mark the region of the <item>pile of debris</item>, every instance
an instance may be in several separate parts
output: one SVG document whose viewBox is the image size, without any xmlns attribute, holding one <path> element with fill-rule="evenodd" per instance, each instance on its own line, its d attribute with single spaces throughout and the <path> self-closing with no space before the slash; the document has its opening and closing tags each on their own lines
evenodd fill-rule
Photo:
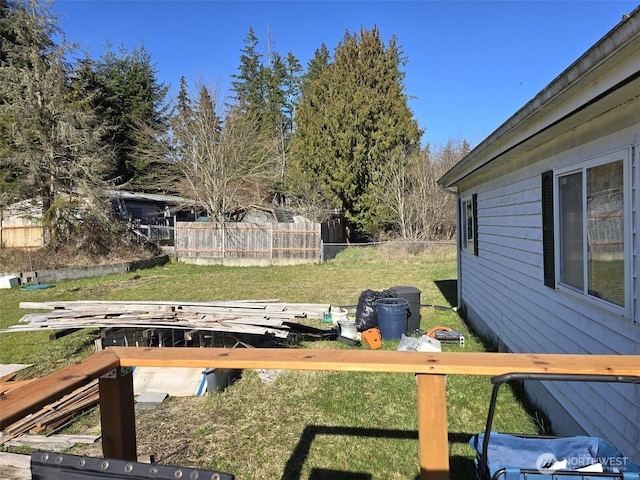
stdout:
<svg viewBox="0 0 640 480">
<path fill-rule="evenodd" d="M 22 446 L 18 443 L 11 443 L 12 440 L 26 433 L 37 434 L 45 431 L 56 432 L 68 426 L 78 413 L 89 410 L 98 404 L 99 400 L 98 380 L 96 379 L 66 395 L 62 398 L 27 416 L 6 427 L 0 437 L 0 445 L 7 444 L 14 446 Z M 5 382 L 5 392 L 8 386 Z M 6 382 L 10 384 L 19 382 Z"/>
<path fill-rule="evenodd" d="M 57 331 L 50 336 L 52 340 L 69 332 L 85 328 L 99 328 L 104 346 L 115 344 L 115 338 L 120 346 L 148 346 L 155 342 L 155 346 L 178 346 L 177 338 L 181 338 L 184 346 L 192 343 L 195 347 L 198 336 L 218 337 L 226 334 L 237 339 L 246 337 L 284 339 L 290 335 L 317 329 L 298 323 L 303 319 L 313 319 L 324 320 L 330 313 L 330 305 L 318 304 L 284 303 L 274 300 L 254 300 L 210 302 L 144 301 L 85 301 L 22 302 L 19 308 L 31 310 L 48 310 L 42 313 L 28 313 L 22 317 L 19 324 L 9 327 L 1 332 L 33 331 L 47 329 Z M 11 445 L 22 440 L 27 433 L 35 434 L 46 432 L 54 433 L 67 426 L 74 418 L 99 404 L 98 380 L 94 380 L 53 403 L 7 427 L 0 435 L 0 445 Z M 0 396 L 9 391 L 18 389 L 32 380 L 16 380 L 14 374 L 0 377 Z M 245 346 L 250 346 L 239 340 L 232 340 Z M 194 340 L 187 343 L 186 338 Z"/>
<path fill-rule="evenodd" d="M 154 302 L 132 301 L 80 301 L 24 302 L 20 303 L 20 308 L 34 310 L 51 310 L 47 313 L 32 313 L 24 315 L 18 325 L 11 326 L 1 332 L 31 331 L 46 329 L 62 330 L 88 328 L 115 329 L 119 328 L 148 329 L 176 329 L 190 333 L 199 331 L 262 335 L 286 339 L 290 330 L 288 323 L 301 319 L 322 319 L 330 313 L 330 305 L 320 304 L 281 303 L 277 300 L 244 300 L 243 301 L 191 302 L 159 301 Z"/>
</svg>

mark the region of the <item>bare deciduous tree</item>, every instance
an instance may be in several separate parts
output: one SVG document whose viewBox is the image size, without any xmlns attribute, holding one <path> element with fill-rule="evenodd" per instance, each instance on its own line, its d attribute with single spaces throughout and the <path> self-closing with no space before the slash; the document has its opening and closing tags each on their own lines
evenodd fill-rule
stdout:
<svg viewBox="0 0 640 480">
<path fill-rule="evenodd" d="M 442 191 L 436 181 L 469 151 L 469 145 L 465 142 L 451 141 L 443 148 L 432 152 L 429 146 L 411 155 L 404 155 L 389 162 L 390 166 L 385 179 L 385 187 L 379 201 L 386 206 L 391 216 L 390 221 L 401 238 L 426 240 L 449 239 L 454 236 L 456 226 L 455 217 L 456 207 L 454 197 Z"/>
<path fill-rule="evenodd" d="M 225 221 L 225 213 L 231 208 L 247 202 L 260 202 L 264 193 L 264 185 L 273 180 L 275 154 L 274 145 L 261 134 L 258 121 L 249 113 L 242 112 L 233 105 L 226 105 L 211 95 L 209 88 L 200 84 L 196 99 L 190 102 L 188 108 L 179 109 L 173 129 L 173 147 L 172 154 L 181 167 L 193 194 L 201 205 L 205 206 L 213 220 L 220 222 Z"/>
</svg>

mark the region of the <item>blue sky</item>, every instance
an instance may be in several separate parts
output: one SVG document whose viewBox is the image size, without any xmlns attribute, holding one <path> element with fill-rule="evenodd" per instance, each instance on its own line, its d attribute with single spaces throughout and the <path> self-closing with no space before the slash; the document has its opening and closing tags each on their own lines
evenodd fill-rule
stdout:
<svg viewBox="0 0 640 480">
<path fill-rule="evenodd" d="M 233 74 L 237 72 L 243 42 L 251 26 L 258 37 L 262 53 L 266 53 L 269 35 L 274 49 L 283 55 L 292 52 L 305 68 L 317 49 L 324 42 L 332 53 L 347 31 L 352 33 L 377 26 L 385 43 L 394 34 L 409 62 L 405 65 L 405 93 L 410 97 L 409 106 L 424 133 L 423 142 L 439 147 L 449 139 L 469 141 L 473 147 L 498 127 L 617 24 L 639 4 L 633 1 L 561 0 L 531 1 L 369 1 L 365 0 L 333 1 L 108 0 L 56 0 L 53 11 L 60 15 L 60 24 L 69 41 L 77 43 L 93 57 L 99 57 L 109 42 L 115 50 L 121 45 L 128 49 L 143 45 L 151 55 L 159 81 L 171 86 L 174 93 L 182 74 L 192 85 L 198 79 L 210 84 L 220 84 L 224 95 Z"/>
</svg>

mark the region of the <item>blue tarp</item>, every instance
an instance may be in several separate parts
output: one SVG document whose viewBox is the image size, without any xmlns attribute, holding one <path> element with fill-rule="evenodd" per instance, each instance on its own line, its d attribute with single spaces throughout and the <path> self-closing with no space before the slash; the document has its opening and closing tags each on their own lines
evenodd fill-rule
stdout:
<svg viewBox="0 0 640 480">
<path fill-rule="evenodd" d="M 562 470 L 575 470 L 595 464 L 601 464 L 604 472 L 623 472 L 625 480 L 640 480 L 640 466 L 633 463 L 617 449 L 603 440 L 595 437 L 580 436 L 563 438 L 521 437 L 514 435 L 491 432 L 487 455 L 487 461 L 491 475 L 502 469 L 506 469 L 505 480 L 516 480 L 521 478 L 520 469 L 528 469 L 540 471 L 540 475 L 530 475 L 526 478 L 545 479 L 551 478 L 551 466 L 557 462 L 567 466 L 553 472 L 562 477 Z M 470 441 L 470 445 L 481 457 L 484 453 L 482 451 L 484 434 L 477 434 Z"/>
</svg>

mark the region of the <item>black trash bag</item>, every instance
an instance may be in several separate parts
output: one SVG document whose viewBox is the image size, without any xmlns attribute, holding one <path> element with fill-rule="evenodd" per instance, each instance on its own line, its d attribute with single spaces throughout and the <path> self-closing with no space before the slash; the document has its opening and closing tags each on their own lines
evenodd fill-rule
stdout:
<svg viewBox="0 0 640 480">
<path fill-rule="evenodd" d="M 387 290 L 382 291 L 366 290 L 361 293 L 357 306 L 355 318 L 356 327 L 358 331 L 362 332 L 369 329 L 378 327 L 378 318 L 376 306 L 376 300 L 383 298 L 389 298 L 393 296 L 391 291 Z"/>
</svg>

